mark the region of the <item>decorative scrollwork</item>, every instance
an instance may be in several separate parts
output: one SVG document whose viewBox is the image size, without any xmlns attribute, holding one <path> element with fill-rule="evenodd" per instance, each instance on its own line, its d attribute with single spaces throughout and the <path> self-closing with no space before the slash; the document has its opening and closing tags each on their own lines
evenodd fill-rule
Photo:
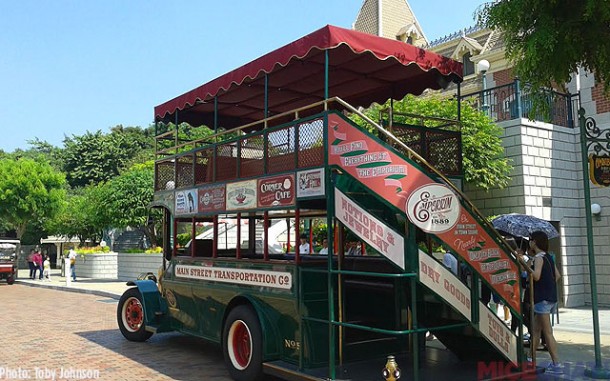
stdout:
<svg viewBox="0 0 610 381">
<path fill-rule="evenodd" d="M 581 125 L 585 135 L 588 151 L 593 150 L 597 156 L 601 153 L 606 154 L 610 154 L 610 129 L 605 129 L 603 130 L 598 127 L 594 118 L 590 117 L 584 117 L 584 110 L 582 108 L 578 111 L 582 122 Z"/>
</svg>

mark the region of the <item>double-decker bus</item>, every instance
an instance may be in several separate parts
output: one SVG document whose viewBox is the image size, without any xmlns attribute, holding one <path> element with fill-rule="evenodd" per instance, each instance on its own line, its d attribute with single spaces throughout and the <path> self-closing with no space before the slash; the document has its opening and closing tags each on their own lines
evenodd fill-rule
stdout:
<svg viewBox="0 0 610 381">
<path fill-rule="evenodd" d="M 145 341 L 154 333 L 178 331 L 220 344 L 231 378 L 242 381 L 261 380 L 267 375 L 294 380 L 369 380 L 399 377 L 396 363 L 408 379 L 442 379 L 445 372 L 455 379 L 472 379 L 482 370 L 525 371 L 521 328 L 514 334 L 479 298 L 479 283 L 491 288 L 521 321 L 519 267 L 506 242 L 496 233 L 454 184 L 461 181 L 461 155 L 459 121 L 433 118 L 431 124 L 410 122 L 388 107 L 375 121 L 360 112 L 371 105 L 453 85 L 459 94 L 463 67 L 457 62 L 405 43 L 331 26 L 327 26 L 155 107 L 156 137 L 155 190 L 153 206 L 163 209 L 164 263 L 158 279 L 136 280 L 120 299 L 116 317 L 121 331 L 128 340 Z M 454 254 L 472 275 L 467 283 L 440 263 L 431 247 L 441 245 Z M 426 346 L 425 333 L 432 332 L 446 349 Z M 325 239 L 329 245 L 322 255 L 317 245 Z"/>
</svg>

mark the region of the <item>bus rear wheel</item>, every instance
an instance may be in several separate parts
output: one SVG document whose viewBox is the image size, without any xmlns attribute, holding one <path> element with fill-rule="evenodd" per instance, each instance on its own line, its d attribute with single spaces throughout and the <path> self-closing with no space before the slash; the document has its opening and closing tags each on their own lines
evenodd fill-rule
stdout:
<svg viewBox="0 0 610 381">
<path fill-rule="evenodd" d="M 142 297 L 140 292 L 135 286 L 125 291 L 121 298 L 120 298 L 117 310 L 117 321 L 121 332 L 125 338 L 131 341 L 141 342 L 145 341 L 152 336 L 151 332 L 146 331 L 144 315 L 144 308 L 142 302 Z"/>
<path fill-rule="evenodd" d="M 223 332 L 223 348 L 225 363 L 232 378 L 237 381 L 256 381 L 262 379 L 262 333 L 259 320 L 255 312 L 250 306 L 240 305 L 231 310 L 226 320 Z"/>
</svg>

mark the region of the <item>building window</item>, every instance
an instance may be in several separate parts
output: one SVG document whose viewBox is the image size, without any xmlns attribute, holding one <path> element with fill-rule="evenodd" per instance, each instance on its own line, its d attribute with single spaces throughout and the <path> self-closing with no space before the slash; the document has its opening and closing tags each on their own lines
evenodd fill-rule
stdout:
<svg viewBox="0 0 610 381">
<path fill-rule="evenodd" d="M 475 64 L 470 59 L 472 56 L 469 52 L 465 54 L 464 55 L 462 59 L 463 63 L 463 75 L 466 76 L 471 75 L 475 73 Z"/>
</svg>

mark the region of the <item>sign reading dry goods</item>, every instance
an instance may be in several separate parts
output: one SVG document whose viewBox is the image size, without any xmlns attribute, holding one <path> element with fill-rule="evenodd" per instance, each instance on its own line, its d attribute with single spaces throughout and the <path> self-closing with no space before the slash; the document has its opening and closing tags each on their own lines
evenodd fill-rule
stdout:
<svg viewBox="0 0 610 381">
<path fill-rule="evenodd" d="M 603 186 L 610 186 L 610 156 L 606 155 L 601 156 L 593 155 L 589 155 L 589 164 L 590 178 L 592 182 L 596 185 Z"/>
<path fill-rule="evenodd" d="M 199 212 L 210 212 L 221 211 L 225 209 L 226 190 L 224 185 L 215 186 L 203 187 L 198 189 L 198 202 Z"/>
<path fill-rule="evenodd" d="M 295 186 L 294 175 L 290 174 L 291 175 L 282 175 L 258 180 L 258 207 L 264 207 L 281 206 L 294 205 L 295 197 Z"/>
<path fill-rule="evenodd" d="M 233 183 L 228 183 L 226 186 L 226 204 L 227 210 L 244 209 L 254 209 L 257 205 L 257 180 L 249 180 Z"/>
<path fill-rule="evenodd" d="M 297 183 L 298 181 L 297 196 L 298 198 L 316 196 L 323 196 L 325 193 L 324 169 L 316 169 L 314 170 L 301 171 L 297 173 Z"/>
</svg>

